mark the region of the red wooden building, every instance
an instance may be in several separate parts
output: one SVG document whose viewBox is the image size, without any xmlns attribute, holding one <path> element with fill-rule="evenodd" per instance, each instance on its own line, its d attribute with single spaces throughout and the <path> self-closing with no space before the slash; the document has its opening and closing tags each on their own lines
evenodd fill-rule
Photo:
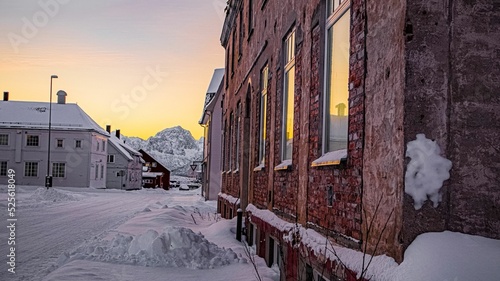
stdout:
<svg viewBox="0 0 500 281">
<path fill-rule="evenodd" d="M 156 159 L 152 156 L 142 149 L 139 150 L 145 162 L 144 164 L 142 178 L 143 176 L 143 187 L 148 188 L 162 188 L 168 191 L 170 184 L 170 171 L 164 166 Z"/>
</svg>

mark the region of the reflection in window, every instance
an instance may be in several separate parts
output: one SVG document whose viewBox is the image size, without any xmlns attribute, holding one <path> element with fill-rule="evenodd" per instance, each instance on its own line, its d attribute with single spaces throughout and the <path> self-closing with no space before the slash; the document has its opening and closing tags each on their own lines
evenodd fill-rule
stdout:
<svg viewBox="0 0 500 281">
<path fill-rule="evenodd" d="M 294 93 L 295 71 L 295 30 L 292 30 L 286 38 L 284 46 L 285 48 L 285 64 L 284 87 L 283 105 L 282 148 L 282 160 L 292 159 L 293 135 L 294 102 Z"/>
<path fill-rule="evenodd" d="M 259 163 L 264 165 L 266 151 L 265 153 L 266 130 L 267 128 L 267 98 L 268 76 L 268 66 L 266 65 L 261 72 L 261 88 L 260 111 L 260 124 L 259 147 Z"/>
<path fill-rule="evenodd" d="M 325 98 L 323 152 L 325 153 L 347 148 L 348 122 L 348 81 L 349 75 L 350 23 L 350 17 L 349 8 L 342 14 L 332 12 L 327 24 L 327 42 L 326 85 Z M 329 9 L 333 8 L 338 8 L 342 1 L 329 1 L 333 6 L 329 5 Z"/>
</svg>

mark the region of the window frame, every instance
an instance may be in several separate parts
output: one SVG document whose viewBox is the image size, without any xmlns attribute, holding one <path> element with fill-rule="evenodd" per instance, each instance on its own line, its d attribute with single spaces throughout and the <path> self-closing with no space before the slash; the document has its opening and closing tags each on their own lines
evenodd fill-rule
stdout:
<svg viewBox="0 0 500 281">
<path fill-rule="evenodd" d="M 236 128 L 235 131 L 236 137 L 235 135 L 236 140 L 235 149 L 235 164 L 234 162 L 235 167 L 235 171 L 239 171 L 240 149 L 240 131 L 241 125 L 240 127 L 242 113 L 241 112 L 241 103 L 239 100 L 237 103 L 236 112 L 236 116 L 235 120 L 236 124 L 235 123 Z"/>
<path fill-rule="evenodd" d="M 66 176 L 66 167 L 64 162 L 56 162 L 52 163 L 52 176 L 55 178 L 65 178 Z"/>
<path fill-rule="evenodd" d="M 0 146 L 8 146 L 9 144 L 9 134 L 0 134 Z"/>
<path fill-rule="evenodd" d="M 38 177 L 38 171 L 39 167 L 38 162 L 30 161 L 26 161 L 24 167 L 24 177 Z"/>
<path fill-rule="evenodd" d="M 107 163 L 115 163 L 115 155 L 113 154 L 108 154 L 107 157 Z"/>
<path fill-rule="evenodd" d="M 0 176 L 7 176 L 8 174 L 8 161 L 0 161 Z"/>
<path fill-rule="evenodd" d="M 28 134 L 26 137 L 26 147 L 39 147 L 40 145 L 40 139 L 39 135 L 32 135 Z M 35 144 L 36 142 L 36 146 Z"/>
<path fill-rule="evenodd" d="M 75 148 L 82 148 L 82 140 L 75 140 Z"/>
<path fill-rule="evenodd" d="M 330 79 L 332 54 L 330 53 L 331 45 L 335 43 L 330 41 L 329 32 L 335 25 L 338 22 L 350 11 L 351 0 L 327 0 L 326 10 L 325 33 L 324 32 L 325 38 L 324 79 L 324 86 L 323 84 L 324 93 L 322 99 L 323 104 L 322 109 L 321 150 L 322 155 L 333 152 L 344 150 L 342 149 L 334 149 L 330 148 L 330 143 L 329 139 L 330 131 L 330 101 L 332 94 L 332 82 Z M 347 112 L 346 116 L 348 119 L 349 113 L 349 102 L 347 99 L 346 108 Z M 349 97 L 348 81 L 346 81 L 347 93 Z M 346 150 L 348 145 L 348 135 L 347 133 L 346 144 Z M 335 164 L 340 161 L 330 161 Z M 348 60 L 348 73 L 349 71 L 349 57 Z M 347 122 L 347 128 L 348 126 L 348 120 Z"/>
<path fill-rule="evenodd" d="M 56 148 L 63 148 L 64 146 L 64 139 L 56 139 Z"/>
<path fill-rule="evenodd" d="M 296 48 L 295 44 L 296 28 L 292 27 L 285 37 L 283 42 L 284 56 L 283 65 L 284 63 L 282 106 L 282 115 L 281 158 L 282 162 L 293 159 L 293 143 L 294 111 L 295 87 L 295 58 Z M 287 121 L 289 113 L 292 113 L 291 122 L 291 136 L 290 157 L 287 156 L 288 152 L 287 137 L 287 128 L 289 125 Z M 293 89 L 291 92 L 288 86 L 288 81 L 289 73 L 293 74 Z M 287 108 L 290 106 L 290 97 L 291 99 L 291 108 Z"/>
<path fill-rule="evenodd" d="M 261 88 L 260 99 L 259 134 L 259 152 L 258 156 L 259 158 L 258 162 L 261 166 L 265 164 L 266 150 L 267 128 L 267 109 L 269 78 L 269 66 L 267 62 L 261 70 L 260 74 L 260 86 Z"/>
</svg>

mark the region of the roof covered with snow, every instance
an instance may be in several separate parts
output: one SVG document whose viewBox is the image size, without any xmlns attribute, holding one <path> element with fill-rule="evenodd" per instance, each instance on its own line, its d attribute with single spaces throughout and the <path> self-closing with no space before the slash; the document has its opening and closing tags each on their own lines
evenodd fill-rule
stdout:
<svg viewBox="0 0 500 281">
<path fill-rule="evenodd" d="M 206 113 L 207 111 L 211 111 L 212 110 L 214 105 L 214 101 L 217 100 L 217 93 L 220 85 L 224 77 L 224 73 L 225 69 L 223 68 L 218 68 L 220 69 L 215 69 L 210 83 L 206 93 L 202 116 L 199 122 L 199 124 L 201 124 L 205 123 L 204 118 L 205 120 Z"/>
<path fill-rule="evenodd" d="M 113 147 L 114 147 L 124 156 L 129 160 L 133 160 L 133 156 L 135 156 L 142 157 L 141 153 L 131 147 L 118 138 L 113 134 L 111 134 L 110 138 L 109 136 L 109 141 Z"/>
<path fill-rule="evenodd" d="M 0 128 L 19 128 L 48 129 L 49 111 L 49 102 L 7 101 L 0 101 Z M 94 131 L 107 136 L 109 134 L 103 129 L 88 115 L 76 104 L 67 103 L 63 104 L 52 103 L 51 125 L 52 129 L 59 130 L 69 130 Z"/>
</svg>

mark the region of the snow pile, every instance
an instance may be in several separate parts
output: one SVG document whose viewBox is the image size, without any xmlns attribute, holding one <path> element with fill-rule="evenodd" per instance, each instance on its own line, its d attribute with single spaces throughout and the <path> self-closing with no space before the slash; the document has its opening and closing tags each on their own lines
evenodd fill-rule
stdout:
<svg viewBox="0 0 500 281">
<path fill-rule="evenodd" d="M 68 194 L 53 188 L 45 189 L 47 188 L 39 187 L 28 199 L 33 200 L 39 202 L 47 201 L 50 202 L 61 202 L 78 201 L 79 199 L 75 196 Z"/>
<path fill-rule="evenodd" d="M 441 151 L 437 143 L 426 138 L 424 134 L 418 134 L 417 139 L 408 143 L 407 146 L 406 156 L 412 158 L 407 166 L 407 170 L 405 176 L 405 192 L 413 197 L 415 209 L 420 209 L 428 197 L 436 208 L 441 200 L 441 194 L 439 193 L 444 181 L 450 178 L 449 171 L 452 165 L 451 161 L 440 156 Z"/>
<path fill-rule="evenodd" d="M 66 253 L 59 257 L 57 264 L 61 266 L 74 260 L 85 260 L 107 262 L 121 264 L 129 264 L 145 266 L 170 267 L 178 267 L 194 269 L 207 269 L 214 268 L 240 262 L 240 258 L 230 249 L 221 248 L 205 239 L 204 235 L 194 233 L 191 229 L 180 227 L 168 227 L 161 233 L 150 229 L 146 233 L 134 236 L 119 233 L 110 241 L 102 241 L 78 248 L 78 249 L 70 254 Z"/>
<path fill-rule="evenodd" d="M 405 252 L 404 257 L 404 261 L 394 270 L 388 273 L 384 280 L 402 280 L 409 281 L 432 280 L 447 280 L 451 281 L 456 280 L 471 280 L 482 281 L 499 280 L 500 274 L 500 240 L 491 239 L 479 236 L 469 235 L 457 232 L 443 231 L 445 232 L 426 233 L 419 235 L 412 243 Z"/>
</svg>

